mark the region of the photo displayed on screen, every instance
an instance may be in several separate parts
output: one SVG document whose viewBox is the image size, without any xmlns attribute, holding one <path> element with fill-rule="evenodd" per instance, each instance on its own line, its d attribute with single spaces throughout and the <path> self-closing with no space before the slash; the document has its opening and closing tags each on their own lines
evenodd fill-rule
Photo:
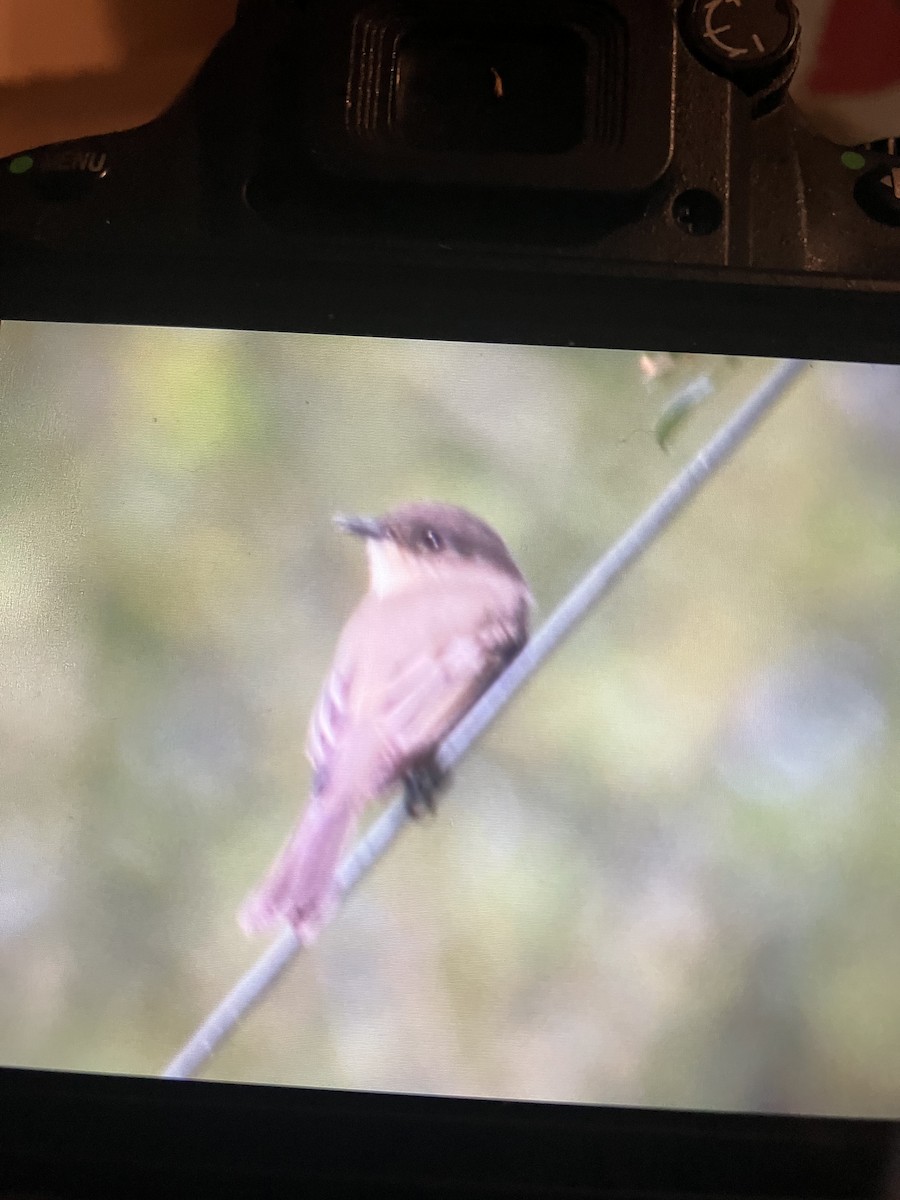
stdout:
<svg viewBox="0 0 900 1200">
<path fill-rule="evenodd" d="M 900 367 L 820 363 L 803 368 L 730 460 L 538 669 L 431 797 L 429 753 L 589 570 L 780 364 L 764 359 L 261 333 L 3 323 L 0 335 L 0 1064 L 105 1073 L 158 1074 L 243 974 L 292 927 L 309 943 L 196 1072 L 205 1078 L 314 1087 L 619 1105 L 900 1117 L 900 409 Z M 392 806 L 407 778 L 415 814 L 342 904 L 334 902 L 337 864 Z"/>
</svg>

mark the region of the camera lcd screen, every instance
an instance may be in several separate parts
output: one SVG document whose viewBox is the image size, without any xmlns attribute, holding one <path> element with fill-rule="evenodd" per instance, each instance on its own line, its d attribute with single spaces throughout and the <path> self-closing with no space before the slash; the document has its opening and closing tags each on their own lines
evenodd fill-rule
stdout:
<svg viewBox="0 0 900 1200">
<path fill-rule="evenodd" d="M 397 661 L 439 653 L 428 639 L 459 569 L 511 573 L 477 536 L 425 520 L 419 545 L 397 525 L 353 538 L 336 513 L 378 521 L 411 505 L 459 505 L 500 538 L 533 599 L 533 631 L 775 366 L 771 361 L 633 352 L 232 332 L 5 323 L 0 331 L 0 963 L 0 1062 L 9 1066 L 156 1075 L 279 932 L 245 933 L 237 919 L 310 802 L 334 806 L 344 852 L 390 800 L 391 767 L 367 766 L 338 788 L 344 663 L 376 689 L 388 642 Z M 900 1117 L 900 824 L 900 424 L 897 368 L 827 363 L 806 369 L 725 467 L 541 667 L 396 842 L 201 1069 L 206 1078 L 327 1088 L 605 1104 Z M 425 607 L 390 610 L 347 643 L 341 636 L 367 592 L 373 540 L 393 555 L 375 601 L 390 606 L 413 559 L 430 589 Z M 501 669 L 521 630 L 501 588 L 484 601 L 500 632 L 475 647 Z M 472 641 L 462 637 L 446 684 L 471 669 Z M 393 710 L 419 703 L 405 676 Z"/>
</svg>

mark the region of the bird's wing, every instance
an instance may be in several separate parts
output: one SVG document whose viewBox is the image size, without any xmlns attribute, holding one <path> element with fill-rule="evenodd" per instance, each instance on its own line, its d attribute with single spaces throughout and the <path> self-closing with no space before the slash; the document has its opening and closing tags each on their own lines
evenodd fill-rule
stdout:
<svg viewBox="0 0 900 1200">
<path fill-rule="evenodd" d="M 307 734 L 306 753 L 313 770 L 312 795 L 321 793 L 327 782 L 334 753 L 347 726 L 350 694 L 350 674 L 336 665 L 331 671 L 320 694 L 311 718 Z"/>
<path fill-rule="evenodd" d="M 428 754 L 523 644 L 527 635 L 525 610 L 510 610 L 506 618 L 472 597 L 443 595 L 423 615 L 418 605 L 415 623 L 404 609 L 385 608 L 381 628 L 371 629 L 365 622 L 351 621 L 310 722 L 306 749 L 314 771 L 313 795 L 301 821 L 261 885 L 243 907 L 241 920 L 247 930 L 263 929 L 282 916 L 299 932 L 314 930 L 323 916 L 340 855 L 363 804 L 400 778 L 409 767 Z"/>
<path fill-rule="evenodd" d="M 405 656 L 385 688 L 377 717 L 378 724 L 397 768 L 403 769 L 416 759 L 428 754 L 468 709 L 525 642 L 521 622 L 505 621 L 486 614 L 484 619 L 467 630 L 449 629 L 446 638 L 433 640 L 427 649 Z"/>
<path fill-rule="evenodd" d="M 379 608 L 382 618 L 377 629 L 351 621 L 310 721 L 306 750 L 314 771 L 313 798 L 332 788 L 357 794 L 361 801 L 386 788 L 417 760 L 426 757 L 526 641 L 526 618 L 524 610 L 501 615 L 471 594 L 444 594 L 430 610 L 417 604 L 410 619 L 403 605 Z M 365 641 L 355 635 L 360 628 L 366 630 Z"/>
</svg>

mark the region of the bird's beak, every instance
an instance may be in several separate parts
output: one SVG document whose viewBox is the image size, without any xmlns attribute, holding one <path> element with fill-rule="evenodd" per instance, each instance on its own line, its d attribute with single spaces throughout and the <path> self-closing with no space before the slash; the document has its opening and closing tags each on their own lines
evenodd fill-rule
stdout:
<svg viewBox="0 0 900 1200">
<path fill-rule="evenodd" d="M 344 531 L 364 538 L 377 539 L 384 535 L 384 530 L 378 519 L 369 517 L 346 515 L 339 515 L 334 518 L 335 524 Z"/>
</svg>

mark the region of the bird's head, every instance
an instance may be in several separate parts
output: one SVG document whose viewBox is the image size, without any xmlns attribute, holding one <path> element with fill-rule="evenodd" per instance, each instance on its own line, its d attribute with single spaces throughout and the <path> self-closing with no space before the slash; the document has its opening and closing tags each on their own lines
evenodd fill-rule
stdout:
<svg viewBox="0 0 900 1200">
<path fill-rule="evenodd" d="M 522 577 L 503 540 L 489 525 L 463 508 L 431 502 L 415 502 L 394 509 L 379 517 L 341 516 L 335 519 L 339 527 L 367 540 L 373 587 L 381 591 L 396 590 L 425 574 L 432 575 L 443 569 L 467 565 L 485 565 L 520 581 Z"/>
</svg>

